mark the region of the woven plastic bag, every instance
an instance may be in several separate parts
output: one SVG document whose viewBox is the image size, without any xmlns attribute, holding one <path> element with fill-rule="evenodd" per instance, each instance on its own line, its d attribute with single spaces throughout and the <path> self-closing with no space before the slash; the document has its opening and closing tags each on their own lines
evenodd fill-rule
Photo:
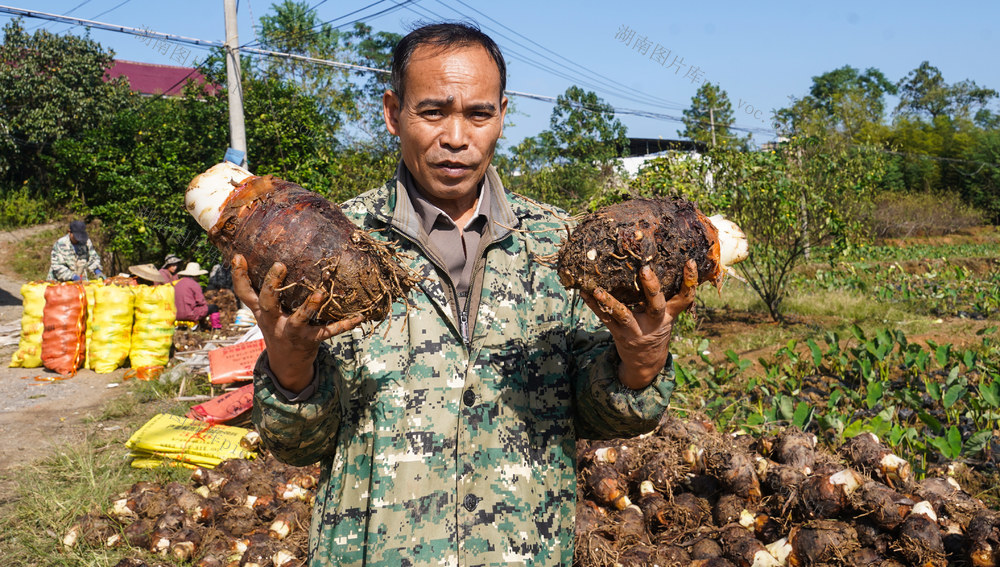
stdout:
<svg viewBox="0 0 1000 567">
<path fill-rule="evenodd" d="M 42 362 L 45 368 L 63 375 L 72 375 L 80 368 L 84 360 L 86 351 L 85 334 L 86 329 L 87 303 L 86 295 L 83 285 L 75 283 L 50 284 L 45 290 L 45 306 L 43 311 Z"/>
<path fill-rule="evenodd" d="M 91 336 L 88 343 L 88 352 L 90 368 L 99 373 L 109 373 L 121 366 L 130 355 L 135 296 L 130 288 L 118 285 L 104 285 L 94 287 L 95 307 L 91 320 Z"/>
<path fill-rule="evenodd" d="M 244 447 L 244 439 L 251 430 L 223 425 L 210 425 L 203 422 L 169 414 L 157 414 L 132 435 L 125 444 L 134 460 L 133 465 L 137 468 L 147 468 L 150 459 L 158 459 L 175 462 L 192 464 L 212 468 L 227 459 L 256 459 L 257 453 Z"/>
<path fill-rule="evenodd" d="M 35 368 L 42 365 L 41 355 L 42 339 L 44 327 L 42 319 L 45 303 L 45 289 L 49 284 L 45 282 L 30 282 L 23 285 L 20 290 L 23 300 L 23 307 L 19 345 L 12 357 L 9 367 Z"/>
<path fill-rule="evenodd" d="M 145 286 L 141 285 L 134 288 L 134 319 L 129 356 L 132 367 L 139 379 L 151 379 L 156 377 L 169 360 L 173 337 L 176 314 L 174 300 L 174 287 L 169 285 Z"/>
</svg>

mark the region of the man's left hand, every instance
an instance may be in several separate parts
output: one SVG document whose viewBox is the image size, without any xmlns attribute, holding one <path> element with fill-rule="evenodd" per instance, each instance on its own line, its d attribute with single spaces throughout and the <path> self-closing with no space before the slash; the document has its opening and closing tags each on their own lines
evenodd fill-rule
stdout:
<svg viewBox="0 0 1000 567">
<path fill-rule="evenodd" d="M 646 298 L 644 313 L 634 313 L 603 289 L 598 288 L 592 293 L 581 292 L 582 298 L 611 332 L 622 362 L 619 371 L 619 379 L 626 386 L 633 389 L 640 389 L 649 385 L 664 366 L 668 356 L 673 324 L 677 316 L 693 304 L 698 281 L 697 266 L 694 260 L 688 260 L 684 269 L 684 280 L 678 294 L 668 300 L 663 295 L 659 281 L 650 266 L 644 266 L 640 273 L 640 280 Z"/>
</svg>

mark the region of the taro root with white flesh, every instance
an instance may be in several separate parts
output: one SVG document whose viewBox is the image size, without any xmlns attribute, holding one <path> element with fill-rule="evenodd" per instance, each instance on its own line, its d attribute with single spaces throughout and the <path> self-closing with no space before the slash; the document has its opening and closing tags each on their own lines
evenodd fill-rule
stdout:
<svg viewBox="0 0 1000 567">
<path fill-rule="evenodd" d="M 238 253 L 246 259 L 251 286 L 259 293 L 267 273 L 275 262 L 282 262 L 288 269 L 278 297 L 285 312 L 291 313 L 317 291 L 326 292 L 327 298 L 312 322 L 322 324 L 362 316 L 365 320 L 380 321 L 387 316 L 394 301 L 404 297 L 417 280 L 416 276 L 398 265 L 392 245 L 377 241 L 350 221 L 337 206 L 326 199 L 291 182 L 268 176 L 259 177 L 231 163 L 220 163 L 191 180 L 185 195 L 186 208 L 208 233 L 209 240 L 221 251 L 227 263 Z"/>
<path fill-rule="evenodd" d="M 830 475 L 816 475 L 808 478 L 799 485 L 799 500 L 801 509 L 807 518 L 832 518 L 838 514 L 847 507 L 854 492 L 860 488 L 864 479 L 857 473 L 849 469 L 844 469 L 840 472 Z"/>
<path fill-rule="evenodd" d="M 850 439 L 841 447 L 841 451 L 850 462 L 863 471 L 881 479 L 892 488 L 906 488 L 913 480 L 913 474 L 910 464 L 905 460 L 892 453 L 890 449 L 882 443 L 876 435 L 866 431 Z"/>
<path fill-rule="evenodd" d="M 724 274 L 736 275 L 732 265 L 745 259 L 749 253 L 745 235 L 735 224 L 719 216 L 706 217 L 685 199 L 636 199 L 605 207 L 585 217 L 573 231 L 558 253 L 558 271 L 561 283 L 568 288 L 591 292 L 600 287 L 632 310 L 644 310 L 645 296 L 638 279 L 642 266 L 649 265 L 661 283 L 663 295 L 668 298 L 680 291 L 686 261 L 690 259 L 696 262 L 699 283 L 709 281 L 720 285 Z"/>
<path fill-rule="evenodd" d="M 899 550 L 911 565 L 922 567 L 943 567 L 948 565 L 941 533 L 937 523 L 938 519 L 929 502 L 923 501 L 916 504 L 900 528 L 898 546 Z"/>
</svg>

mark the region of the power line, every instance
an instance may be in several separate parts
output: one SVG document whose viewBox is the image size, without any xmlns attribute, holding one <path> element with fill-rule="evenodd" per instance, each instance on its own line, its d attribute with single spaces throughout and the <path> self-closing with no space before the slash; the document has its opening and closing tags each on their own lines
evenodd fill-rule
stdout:
<svg viewBox="0 0 1000 567">
<path fill-rule="evenodd" d="M 0 5 L 0 13 L 7 13 L 78 25 L 86 25 L 93 28 L 139 36 L 155 38 L 173 42 L 190 44 L 205 47 L 225 47 L 222 42 L 192 38 L 130 27 L 35 11 L 26 10 Z M 387 70 L 289 53 L 246 47 L 242 51 L 269 57 L 289 59 L 339 68 L 388 74 Z M 615 113 L 676 122 L 684 122 L 680 116 L 608 105 Z M 510 95 L 554 103 L 559 100 L 555 97 L 509 90 L 505 92 Z M 730 126 L 731 130 L 762 133 L 774 133 L 774 131 L 758 128 L 743 128 Z M 592 112 L 599 110 L 583 105 L 576 106 Z"/>
<path fill-rule="evenodd" d="M 618 89 L 627 89 L 627 87 L 619 82 L 575 62 L 550 49 L 493 18 L 461 0 L 454 0 L 459 4 L 489 20 L 530 43 L 575 67 L 605 85 Z M 632 91 L 655 102 L 659 101 L 659 105 L 665 108 L 680 109 L 687 108 L 683 104 L 654 96 L 637 90 Z M 569 67 L 533 50 L 530 51 L 569 70 Z M 442 0 L 437 0 L 439 4 L 459 13 L 456 9 L 446 5 Z"/>
<path fill-rule="evenodd" d="M 190 44 L 203 47 L 225 47 L 222 42 L 192 38 L 96 21 L 0 5 L 0 12 L 14 15 L 77 25 L 81 25 L 114 32 L 145 37 L 151 37 L 173 42 Z M 270 57 L 294 59 L 317 64 L 364 71 L 388 74 L 386 70 L 293 54 L 253 48 L 245 48 L 247 52 Z M 919 158 L 951 163 L 967 163 L 1000 168 L 1000 164 L 971 160 L 944 157 L 874 148 L 869 146 L 853 145 L 858 148 L 887 154 Z M 679 122 L 683 122 L 683 118 L 679 116 L 642 110 L 612 106 L 607 105 L 615 114 L 630 115 L 652 119 Z M 551 103 L 558 103 L 558 97 L 517 91 L 507 89 L 504 94 Z M 754 133 L 775 134 L 775 130 L 760 128 L 748 128 L 729 126 L 730 130 Z M 605 112 L 604 108 L 592 107 L 585 104 L 567 101 L 570 106 L 592 112 Z M 176 83 L 170 90 L 178 85 L 204 66 L 204 62 L 195 66 L 189 74 Z M 13 135 L 5 134 L 8 138 L 18 141 Z M 697 121 L 708 126 L 709 122 Z M 162 97 L 163 93 L 154 98 Z"/>
<path fill-rule="evenodd" d="M 538 61 L 517 51 L 508 45 L 504 50 L 510 57 L 573 83 L 607 95 L 615 96 L 635 103 L 650 106 L 657 106 L 669 109 L 678 109 L 683 107 L 676 107 L 673 103 L 666 105 L 661 101 L 656 99 L 650 100 L 651 96 L 640 93 L 646 100 L 622 93 L 619 87 L 610 90 L 606 87 L 595 84 L 588 79 L 570 75 Z M 423 5 L 418 8 L 427 13 L 420 13 L 414 7 L 406 6 L 409 10 L 419 16 L 436 18 L 442 22 L 448 19 Z M 534 54 L 539 57 L 547 57 L 528 47 L 515 40 L 513 40 L 502 33 L 492 29 L 487 26 L 482 27 Z M 558 62 L 552 61 L 570 73 L 576 73 Z"/>
<path fill-rule="evenodd" d="M 113 7 L 98 14 L 90 19 L 95 19 L 100 17 L 113 11 L 123 6 L 132 0 L 123 0 L 122 2 Z M 71 26 L 57 33 L 62 33 L 68 31 L 77 26 Z"/>
<path fill-rule="evenodd" d="M 324 27 L 368 9 L 386 1 L 387 0 L 377 0 L 367 5 L 348 13 L 333 19 L 315 24 L 302 32 L 301 39 L 306 39 L 317 35 L 323 32 Z M 334 29 L 352 25 L 362 20 L 372 18 L 397 9 L 410 2 L 420 1 L 418 0 L 405 0 L 403 4 L 393 6 L 382 10 L 353 20 L 344 24 L 338 24 Z M 283 39 L 291 37 L 297 33 L 291 31 L 277 34 L 276 39 Z M 245 46 L 259 45 L 263 43 L 256 39 L 252 42 L 248 42 Z"/>
<path fill-rule="evenodd" d="M 78 9 L 92 1 L 93 0 L 84 0 L 84 1 L 67 11 L 66 15 L 70 14 Z M 26 31 L 31 32 L 47 24 L 44 22 Z"/>
</svg>

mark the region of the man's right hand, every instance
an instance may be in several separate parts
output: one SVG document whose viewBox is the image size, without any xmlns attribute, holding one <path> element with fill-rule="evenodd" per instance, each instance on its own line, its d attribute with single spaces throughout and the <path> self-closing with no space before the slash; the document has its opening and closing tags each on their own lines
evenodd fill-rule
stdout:
<svg viewBox="0 0 1000 567">
<path fill-rule="evenodd" d="M 273 265 L 265 277 L 259 296 L 254 291 L 248 276 L 246 260 L 242 255 L 234 255 L 232 262 L 232 276 L 236 295 L 253 313 L 265 340 L 270 368 L 282 387 L 294 393 L 300 392 L 312 382 L 314 363 L 321 343 L 331 337 L 349 330 L 360 324 L 364 317 L 359 316 L 323 326 L 312 325 L 308 322 L 318 313 L 326 298 L 323 292 L 315 292 L 292 315 L 286 315 L 280 308 L 278 291 L 287 273 L 286 267 L 280 262 Z"/>
</svg>

